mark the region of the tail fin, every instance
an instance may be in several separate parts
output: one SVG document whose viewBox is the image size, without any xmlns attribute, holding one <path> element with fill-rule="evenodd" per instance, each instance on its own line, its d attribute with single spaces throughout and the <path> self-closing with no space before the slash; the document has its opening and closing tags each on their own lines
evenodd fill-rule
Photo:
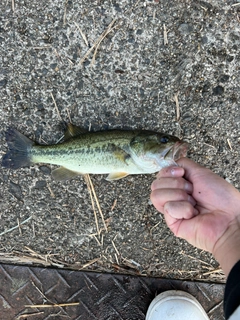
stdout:
<svg viewBox="0 0 240 320">
<path fill-rule="evenodd" d="M 9 128 L 6 132 L 5 134 L 7 143 L 8 143 L 9 151 L 3 156 L 2 161 L 2 167 L 8 168 L 15 169 L 22 167 L 29 166 L 31 163 L 30 155 L 29 151 L 30 151 L 34 143 L 34 142 L 29 139 L 15 129 L 11 128 Z"/>
</svg>

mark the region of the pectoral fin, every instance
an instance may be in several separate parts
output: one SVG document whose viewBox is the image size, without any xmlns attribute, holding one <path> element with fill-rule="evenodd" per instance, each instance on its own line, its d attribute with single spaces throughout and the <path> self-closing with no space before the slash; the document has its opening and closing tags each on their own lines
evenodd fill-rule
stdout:
<svg viewBox="0 0 240 320">
<path fill-rule="evenodd" d="M 59 167 L 61 168 L 58 168 L 52 171 L 52 175 L 55 180 L 57 181 L 61 181 L 71 179 L 81 174 L 82 173 L 75 172 L 67 169 L 63 167 Z"/>
<path fill-rule="evenodd" d="M 123 178 L 129 175 L 129 173 L 123 172 L 112 172 L 114 173 L 110 173 L 107 177 L 106 180 L 109 181 L 118 180 Z"/>
<path fill-rule="evenodd" d="M 127 164 L 127 160 L 131 158 L 130 154 L 125 151 L 122 149 L 118 147 L 114 146 L 113 154 L 116 158 L 122 162 Z"/>
<path fill-rule="evenodd" d="M 67 127 L 64 135 L 64 141 L 66 141 L 73 137 L 78 136 L 83 133 L 89 132 L 87 130 L 72 124 L 73 123 L 67 123 Z"/>
</svg>

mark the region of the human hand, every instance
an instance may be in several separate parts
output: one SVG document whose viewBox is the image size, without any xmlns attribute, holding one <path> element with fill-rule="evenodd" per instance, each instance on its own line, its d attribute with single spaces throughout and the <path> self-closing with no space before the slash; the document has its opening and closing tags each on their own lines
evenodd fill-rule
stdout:
<svg viewBox="0 0 240 320">
<path fill-rule="evenodd" d="M 231 258 L 232 264 L 240 259 L 240 253 L 238 253 L 240 245 L 240 193 L 232 185 L 209 170 L 186 158 L 182 158 L 177 161 L 179 167 L 168 167 L 163 169 L 158 173 L 157 178 L 152 184 L 152 188 L 151 199 L 156 209 L 163 213 L 167 224 L 174 234 L 178 237 L 184 238 L 190 243 L 195 246 L 210 252 L 218 259 L 224 269 L 225 273 L 229 273 L 230 263 L 226 266 L 225 260 L 227 255 L 231 254 Z"/>
</svg>

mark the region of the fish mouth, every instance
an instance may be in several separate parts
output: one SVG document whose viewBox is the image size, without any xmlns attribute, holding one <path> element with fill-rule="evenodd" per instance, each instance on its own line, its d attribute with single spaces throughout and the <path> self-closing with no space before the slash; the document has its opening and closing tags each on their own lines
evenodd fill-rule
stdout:
<svg viewBox="0 0 240 320">
<path fill-rule="evenodd" d="M 188 149 L 189 146 L 187 142 L 181 141 L 179 141 L 174 144 L 174 145 L 167 153 L 164 158 L 167 156 L 169 157 L 169 156 L 175 161 L 183 157 L 186 157 Z"/>
</svg>

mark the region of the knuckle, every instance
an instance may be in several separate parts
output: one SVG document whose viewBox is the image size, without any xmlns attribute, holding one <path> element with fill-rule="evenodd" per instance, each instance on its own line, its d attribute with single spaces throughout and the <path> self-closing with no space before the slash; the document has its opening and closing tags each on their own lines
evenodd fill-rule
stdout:
<svg viewBox="0 0 240 320">
<path fill-rule="evenodd" d="M 170 177 L 171 175 L 171 167 L 165 167 L 161 169 L 157 175 L 157 177 L 158 179 L 164 177 Z"/>
<path fill-rule="evenodd" d="M 192 217 L 192 205 L 191 207 L 190 203 L 187 202 L 185 205 L 185 218 L 188 219 Z"/>
<path fill-rule="evenodd" d="M 173 181 L 174 188 L 178 189 L 182 189 L 183 187 L 182 179 L 180 178 L 175 178 Z"/>
<path fill-rule="evenodd" d="M 179 200 L 187 200 L 188 199 L 188 195 L 187 194 L 183 189 L 179 188 L 178 191 Z"/>
<path fill-rule="evenodd" d="M 150 195 L 150 198 L 153 204 L 155 205 L 158 200 L 159 200 L 159 196 L 158 192 L 157 192 L 154 190 L 153 190 Z"/>
<path fill-rule="evenodd" d="M 151 189 L 152 191 L 158 188 L 159 182 L 159 180 L 154 180 L 151 185 Z"/>
<path fill-rule="evenodd" d="M 150 199 L 152 203 L 155 207 L 158 210 L 162 212 L 163 203 L 162 201 L 162 197 L 160 195 L 159 191 L 152 191 L 150 195 Z"/>
</svg>

